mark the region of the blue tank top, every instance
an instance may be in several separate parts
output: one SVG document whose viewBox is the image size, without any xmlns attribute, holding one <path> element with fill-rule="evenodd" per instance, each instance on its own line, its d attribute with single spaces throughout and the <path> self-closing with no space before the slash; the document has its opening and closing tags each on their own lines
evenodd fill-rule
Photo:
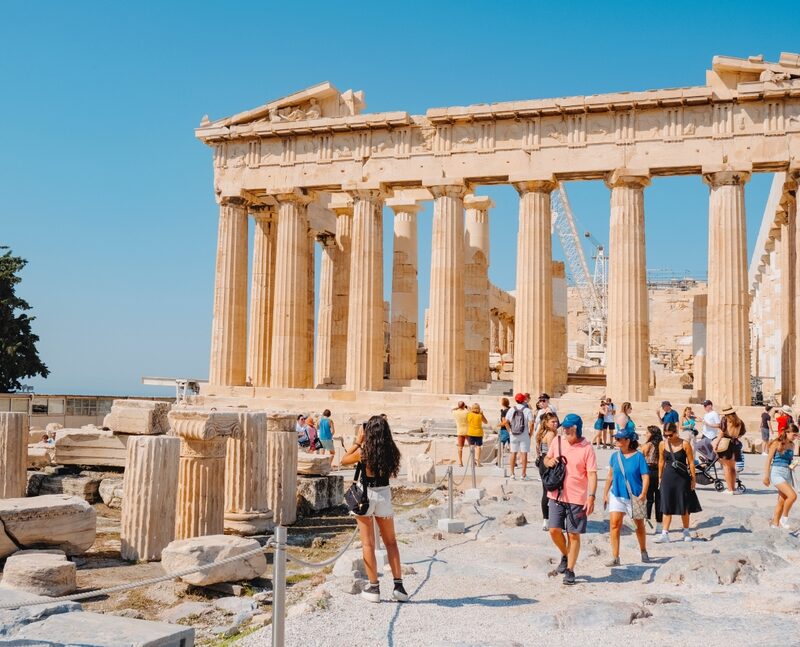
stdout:
<svg viewBox="0 0 800 647">
<path fill-rule="evenodd" d="M 320 440 L 332 440 L 331 426 L 330 419 L 325 417 L 321 417 L 319 424 L 319 433 L 318 435 Z"/>
<path fill-rule="evenodd" d="M 790 447 L 784 451 L 780 452 L 776 451 L 773 458 L 772 466 L 777 467 L 789 467 L 792 461 L 794 453 L 793 448 Z"/>
</svg>

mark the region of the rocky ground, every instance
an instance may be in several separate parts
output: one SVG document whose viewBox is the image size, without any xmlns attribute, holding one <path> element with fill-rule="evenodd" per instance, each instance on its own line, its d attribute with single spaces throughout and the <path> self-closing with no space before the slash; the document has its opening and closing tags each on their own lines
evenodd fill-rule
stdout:
<svg viewBox="0 0 800 647">
<path fill-rule="evenodd" d="M 784 645 L 793 643 L 800 630 L 800 582 L 796 574 L 800 559 L 800 539 L 768 525 L 776 494 L 761 484 L 762 456 L 748 456 L 743 480 L 749 489 L 745 496 L 727 497 L 706 486 L 699 489 L 704 511 L 692 518 L 693 543 L 653 544 L 649 535 L 651 564 L 641 564 L 635 538 L 629 530 L 622 536 L 621 567 L 610 569 L 603 565 L 609 558 L 607 513 L 594 512 L 576 571 L 579 582 L 575 587 L 563 587 L 560 577 L 549 577 L 559 558 L 540 522 L 540 482 L 490 481 L 488 496 L 480 505 L 456 505 L 457 515 L 468 524 L 464 535 L 440 535 L 435 522 L 446 512 L 441 492 L 433 505 L 398 514 L 397 521 L 406 585 L 413 598 L 406 605 L 390 602 L 391 574 L 382 576 L 382 603 L 373 605 L 354 595 L 351 571 L 360 551 L 350 552 L 324 580 L 319 575 L 290 609 L 286 623 L 286 644 L 307 646 L 376 645 L 399 647 L 424 644 L 444 647 L 581 644 L 612 645 L 633 642 L 638 645 L 658 645 L 694 642 L 709 646 L 739 644 Z M 271 644 L 270 625 L 236 641 L 242 647 Z M 600 463 L 607 466 L 608 452 L 602 452 Z M 529 523 L 518 526 L 520 512 Z M 800 507 L 794 516 L 800 522 Z"/>
</svg>

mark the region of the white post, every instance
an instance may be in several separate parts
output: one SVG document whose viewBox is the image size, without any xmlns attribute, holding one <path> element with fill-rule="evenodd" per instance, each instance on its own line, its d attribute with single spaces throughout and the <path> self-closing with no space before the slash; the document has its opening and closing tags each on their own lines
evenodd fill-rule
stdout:
<svg viewBox="0 0 800 647">
<path fill-rule="evenodd" d="M 275 548 L 273 568 L 273 606 L 272 629 L 272 647 L 284 647 L 285 623 L 286 564 L 286 553 L 285 553 L 287 534 L 286 528 L 280 525 L 275 527 Z"/>
</svg>

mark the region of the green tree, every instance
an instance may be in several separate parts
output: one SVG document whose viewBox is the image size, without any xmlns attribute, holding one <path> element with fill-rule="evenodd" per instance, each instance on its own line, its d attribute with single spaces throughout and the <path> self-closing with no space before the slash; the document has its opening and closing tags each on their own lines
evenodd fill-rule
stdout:
<svg viewBox="0 0 800 647">
<path fill-rule="evenodd" d="M 40 338 L 31 331 L 31 323 L 35 318 L 25 313 L 32 308 L 27 302 L 16 295 L 15 288 L 21 280 L 19 273 L 27 264 L 26 260 L 12 255 L 10 249 L 0 245 L 0 250 L 7 250 L 0 258 L 0 392 L 14 391 L 20 388 L 20 379 L 39 375 L 46 378 L 49 374 L 48 367 L 40 360 L 36 346 Z"/>
</svg>

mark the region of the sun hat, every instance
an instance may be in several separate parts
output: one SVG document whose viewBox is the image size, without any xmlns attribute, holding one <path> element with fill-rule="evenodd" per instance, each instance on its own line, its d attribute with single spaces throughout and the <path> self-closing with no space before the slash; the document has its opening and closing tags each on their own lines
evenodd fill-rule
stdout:
<svg viewBox="0 0 800 647">
<path fill-rule="evenodd" d="M 638 438 L 638 434 L 631 428 L 626 426 L 626 427 L 620 430 L 614 434 L 614 439 L 626 439 L 633 440 Z"/>
<path fill-rule="evenodd" d="M 525 395 L 522 393 L 517 393 L 514 397 L 516 403 L 521 404 L 525 402 Z"/>
<path fill-rule="evenodd" d="M 735 414 L 736 412 L 735 408 L 731 405 L 729 404 L 721 411 L 722 415 L 728 415 Z"/>
<path fill-rule="evenodd" d="M 782 411 L 790 415 L 793 415 L 793 411 L 790 405 L 783 405 L 781 408 Z"/>
</svg>

